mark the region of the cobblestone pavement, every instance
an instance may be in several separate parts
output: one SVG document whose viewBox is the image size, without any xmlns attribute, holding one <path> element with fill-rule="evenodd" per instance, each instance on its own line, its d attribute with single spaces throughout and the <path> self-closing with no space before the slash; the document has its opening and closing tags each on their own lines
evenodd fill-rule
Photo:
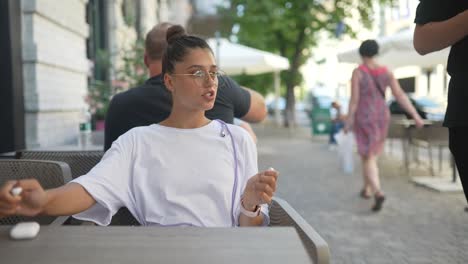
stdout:
<svg viewBox="0 0 468 264">
<path fill-rule="evenodd" d="M 286 200 L 308 221 L 329 244 L 332 263 L 461 263 L 468 263 L 468 214 L 463 210 L 466 204 L 463 193 L 440 193 L 412 184 L 401 168 L 401 160 L 385 156 L 380 159 L 381 177 L 382 186 L 387 198 L 381 212 L 373 214 L 370 210 L 373 200 L 362 200 L 358 195 L 361 185 L 361 170 L 358 164 L 353 175 L 341 173 L 336 152 L 328 150 L 325 138 L 311 138 L 308 129 L 300 128 L 293 131 L 276 128 L 267 124 L 253 126 L 259 138 L 258 146 L 260 170 L 271 166 L 281 172 L 277 196 Z"/>
</svg>

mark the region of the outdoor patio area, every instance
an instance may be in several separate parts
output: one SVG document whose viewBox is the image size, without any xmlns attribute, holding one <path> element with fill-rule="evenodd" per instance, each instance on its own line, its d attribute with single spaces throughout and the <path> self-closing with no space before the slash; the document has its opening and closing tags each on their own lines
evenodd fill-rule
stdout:
<svg viewBox="0 0 468 264">
<path fill-rule="evenodd" d="M 379 161 L 382 186 L 387 198 L 381 213 L 371 213 L 372 200 L 364 200 L 358 196 L 362 180 L 360 166 L 356 157 L 355 170 L 352 175 L 344 174 L 340 167 L 336 151 L 328 150 L 327 142 L 328 138 L 324 136 L 311 137 L 309 127 L 303 126 L 292 131 L 260 125 L 255 127 L 259 135 L 259 168 L 273 166 L 281 172 L 278 195 L 286 198 L 324 238 L 330 246 L 331 263 L 443 263 L 468 263 L 468 215 L 464 210 L 466 203 L 463 192 L 439 192 L 414 184 L 405 172 L 403 160 L 398 149 L 394 146 L 393 155 L 384 155 Z M 411 165 L 411 176 L 420 176 L 429 175 L 428 167 Z M 444 173 L 450 177 L 450 169 Z"/>
</svg>

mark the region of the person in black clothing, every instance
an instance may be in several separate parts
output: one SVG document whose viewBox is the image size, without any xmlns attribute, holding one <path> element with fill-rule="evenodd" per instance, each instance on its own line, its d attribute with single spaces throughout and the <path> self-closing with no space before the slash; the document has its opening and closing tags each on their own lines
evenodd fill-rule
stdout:
<svg viewBox="0 0 468 264">
<path fill-rule="evenodd" d="M 161 74 L 162 70 L 161 60 L 167 45 L 165 37 L 167 29 L 173 24 L 167 23 L 162 23 L 157 25 L 147 34 L 145 42 L 145 52 L 144 61 L 149 71 L 151 77 L 142 85 L 116 95 L 111 100 L 106 117 L 105 124 L 105 141 L 104 150 L 108 150 L 117 138 L 132 128 L 140 126 L 144 126 L 160 122 L 169 116 L 172 104 L 171 94 L 164 85 Z M 260 122 L 266 117 L 266 108 L 263 97 L 258 93 L 244 87 L 241 88 L 235 81 L 226 76 L 220 76 L 218 94 L 216 99 L 214 108 L 205 113 L 206 117 L 210 119 L 219 119 L 232 124 L 234 117 L 239 118 L 248 122 Z"/>
<path fill-rule="evenodd" d="M 414 47 L 419 54 L 424 55 L 434 51 L 440 50 L 451 46 L 447 67 L 448 73 L 451 77 L 449 85 L 447 109 L 444 122 L 444 126 L 448 127 L 449 131 L 449 147 L 455 159 L 467 201 L 468 201 L 468 120 L 465 115 L 468 111 L 468 1 L 464 0 L 443 1 L 441 0 L 420 0 L 416 13 L 415 23 L 417 24 L 414 33 Z M 468 212 L 468 206 L 464 210 Z"/>
</svg>

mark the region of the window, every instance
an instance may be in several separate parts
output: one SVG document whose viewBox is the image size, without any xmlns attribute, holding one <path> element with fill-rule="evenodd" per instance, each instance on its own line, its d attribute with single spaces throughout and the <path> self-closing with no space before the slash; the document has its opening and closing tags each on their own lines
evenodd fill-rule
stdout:
<svg viewBox="0 0 468 264">
<path fill-rule="evenodd" d="M 414 93 L 415 91 L 415 77 L 407 77 L 409 78 L 404 78 L 398 79 L 398 81 L 403 90 L 407 93 Z"/>
</svg>

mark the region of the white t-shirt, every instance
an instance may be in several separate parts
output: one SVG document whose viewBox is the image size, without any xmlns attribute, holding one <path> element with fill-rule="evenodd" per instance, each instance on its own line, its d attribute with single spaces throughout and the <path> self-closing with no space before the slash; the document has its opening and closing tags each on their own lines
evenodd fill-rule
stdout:
<svg viewBox="0 0 468 264">
<path fill-rule="evenodd" d="M 157 124 L 132 129 L 117 139 L 96 166 L 87 174 L 71 181 L 82 185 L 97 202 L 93 207 L 74 216 L 79 219 L 94 222 L 100 225 L 108 225 L 118 209 L 125 206 L 142 225 L 158 225 L 169 226 L 188 225 L 208 227 L 223 227 L 232 226 L 232 217 L 237 227 L 240 210 L 240 197 L 244 190 L 248 179 L 258 173 L 256 146 L 249 135 L 243 128 L 227 124 L 228 129 L 224 128 L 219 121 L 213 121 L 203 127 L 192 129 L 181 129 L 162 126 Z M 235 182 L 235 167 L 233 147 L 229 131 L 233 135 L 237 158 L 238 177 L 234 199 L 232 198 Z M 261 209 L 265 219 L 264 224 L 269 224 L 268 208 L 265 203 Z"/>
</svg>

